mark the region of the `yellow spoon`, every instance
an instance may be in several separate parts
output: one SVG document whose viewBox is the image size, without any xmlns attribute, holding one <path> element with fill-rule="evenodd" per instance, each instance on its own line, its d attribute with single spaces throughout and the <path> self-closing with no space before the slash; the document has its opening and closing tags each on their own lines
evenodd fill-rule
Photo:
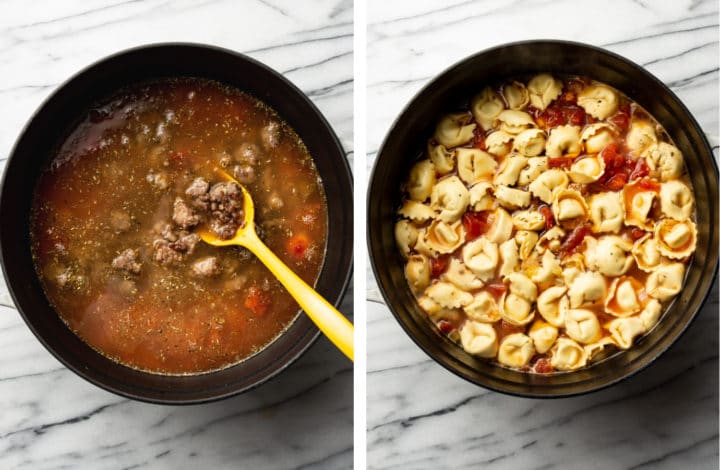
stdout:
<svg viewBox="0 0 720 470">
<path fill-rule="evenodd" d="M 353 326 L 345 317 L 317 292 L 300 278 L 269 249 L 258 237 L 255 230 L 254 217 L 254 203 L 248 191 L 231 176 L 221 170 L 216 170 L 223 178 L 238 185 L 242 189 L 245 215 L 244 223 L 237 231 L 232 239 L 224 240 L 218 238 L 208 230 L 201 228 L 198 232 L 203 241 L 211 245 L 218 246 L 238 245 L 249 249 L 272 273 L 284 286 L 310 318 L 327 337 L 350 359 L 354 359 Z"/>
</svg>

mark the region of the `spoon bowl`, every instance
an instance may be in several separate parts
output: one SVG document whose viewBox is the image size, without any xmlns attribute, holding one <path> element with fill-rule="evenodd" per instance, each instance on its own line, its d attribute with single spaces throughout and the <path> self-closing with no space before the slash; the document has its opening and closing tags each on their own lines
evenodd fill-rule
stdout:
<svg viewBox="0 0 720 470">
<path fill-rule="evenodd" d="M 317 326 L 351 361 L 354 357 L 353 332 L 353 325 L 331 304 L 296 274 L 269 249 L 260 239 L 255 231 L 254 216 L 254 203 L 250 194 L 245 187 L 223 170 L 216 169 L 217 174 L 226 181 L 234 183 L 241 189 L 243 196 L 244 221 L 231 239 L 220 239 L 206 227 L 199 228 L 197 232 L 204 242 L 214 246 L 228 246 L 232 245 L 243 246 L 252 252 L 271 272 L 283 285 Z"/>
</svg>

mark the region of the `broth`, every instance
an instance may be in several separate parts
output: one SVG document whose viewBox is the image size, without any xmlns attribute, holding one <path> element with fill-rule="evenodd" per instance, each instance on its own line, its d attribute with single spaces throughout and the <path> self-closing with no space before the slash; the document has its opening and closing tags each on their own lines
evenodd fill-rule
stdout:
<svg viewBox="0 0 720 470">
<path fill-rule="evenodd" d="M 271 109 L 250 95 L 214 81 L 188 78 L 159 80 L 126 88 L 87 112 L 59 148 L 36 188 L 31 222 L 34 262 L 44 290 L 63 321 L 90 346 L 114 360 L 137 369 L 166 374 L 199 373 L 225 367 L 255 354 L 283 332 L 298 314 L 299 306 L 264 266 L 248 250 L 238 247 L 217 248 L 202 243 L 192 230 L 209 220 L 209 212 L 229 201 L 212 195 L 222 191 L 215 169 L 222 168 L 246 187 L 256 206 L 255 221 L 259 237 L 299 276 L 312 285 L 317 279 L 323 263 L 327 232 L 327 206 L 321 181 L 307 149 L 292 129 Z M 213 228 L 221 238 L 230 238 L 239 224 Z"/>
</svg>

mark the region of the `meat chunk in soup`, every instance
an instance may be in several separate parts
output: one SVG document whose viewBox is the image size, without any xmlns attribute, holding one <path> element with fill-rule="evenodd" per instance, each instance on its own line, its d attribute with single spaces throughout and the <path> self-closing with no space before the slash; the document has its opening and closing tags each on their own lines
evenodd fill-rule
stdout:
<svg viewBox="0 0 720 470">
<path fill-rule="evenodd" d="M 173 213 L 172 217 L 174 222 L 179 226 L 186 229 L 195 226 L 200 222 L 200 218 L 186 202 L 182 198 L 178 197 L 174 200 L 173 209 Z"/>
<path fill-rule="evenodd" d="M 139 254 L 137 250 L 131 249 L 126 249 L 113 259 L 112 266 L 115 269 L 121 270 L 131 274 L 139 274 L 141 271 L 141 264 L 138 260 Z"/>
<path fill-rule="evenodd" d="M 192 267 L 192 271 L 195 276 L 202 277 L 211 277 L 216 275 L 221 272 L 221 267 L 219 262 L 217 258 L 213 256 L 202 258 L 193 263 Z"/>
<path fill-rule="evenodd" d="M 243 197 L 242 191 L 238 185 L 232 182 L 217 183 L 210 189 L 209 194 L 211 214 L 210 227 L 217 236 L 223 239 L 229 239 L 233 237 L 244 222 Z"/>
</svg>

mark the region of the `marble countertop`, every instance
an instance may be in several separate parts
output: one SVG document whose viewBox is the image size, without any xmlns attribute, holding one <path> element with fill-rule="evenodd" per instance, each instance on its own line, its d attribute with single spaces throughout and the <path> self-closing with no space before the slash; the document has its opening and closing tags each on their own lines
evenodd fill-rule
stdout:
<svg viewBox="0 0 720 470">
<path fill-rule="evenodd" d="M 212 404 L 187 407 L 158 406 L 129 401 L 95 387 L 62 366 L 37 342 L 15 309 L 4 282 L 0 280 L 0 469 L 91 468 L 95 469 L 142 468 L 352 468 L 353 377 L 351 364 L 323 338 L 283 374 L 253 392 Z M 0 5 L 0 163 L 1 169 L 21 128 L 45 97 L 77 70 L 115 51 L 147 43 L 174 41 L 208 43 L 244 52 L 278 70 L 307 93 L 332 124 L 352 160 L 353 18 L 352 3 L 344 0 L 318 1 L 310 9 L 298 2 L 277 2 L 273 0 L 233 1 L 52 1 L 5 0 Z M 352 312 L 352 290 L 340 310 Z"/>
<path fill-rule="evenodd" d="M 484 390 L 455 377 L 424 354 L 403 332 L 384 304 L 372 274 L 368 270 L 367 462 L 370 469 L 411 468 L 558 469 L 637 469 L 718 468 L 718 292 L 717 285 L 689 331 L 657 362 L 631 379 L 609 389 L 584 396 L 549 401 L 515 398 Z M 384 2 L 375 0 L 368 4 L 368 172 L 385 132 L 405 104 L 427 81 L 450 65 L 472 53 L 500 43 L 524 39 L 553 38 L 574 40 L 603 46 L 647 67 L 677 93 L 702 125 L 717 155 L 718 145 L 718 4 L 715 0 L 660 2 L 623 0 L 582 2 L 570 0 L 501 2 L 496 1 Z"/>
</svg>

